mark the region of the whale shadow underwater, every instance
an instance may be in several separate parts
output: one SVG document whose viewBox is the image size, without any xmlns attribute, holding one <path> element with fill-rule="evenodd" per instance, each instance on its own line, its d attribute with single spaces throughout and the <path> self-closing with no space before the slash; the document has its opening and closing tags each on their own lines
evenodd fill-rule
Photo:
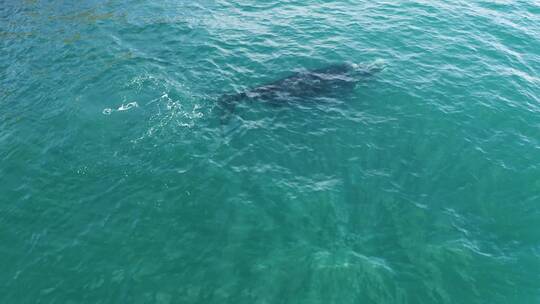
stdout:
<svg viewBox="0 0 540 304">
<path fill-rule="evenodd" d="M 233 113 L 237 105 L 252 102 L 258 102 L 267 103 L 273 106 L 279 106 L 283 105 L 316 100 L 320 97 L 330 97 L 339 94 L 350 92 L 355 88 L 358 83 L 368 80 L 384 69 L 384 63 L 379 60 L 367 65 L 363 65 L 351 63 L 345 63 L 333 64 L 314 70 L 303 70 L 295 73 L 287 77 L 237 93 L 231 93 L 223 94 L 217 101 L 218 107 L 222 109 L 224 115 L 227 116 Z"/>
</svg>

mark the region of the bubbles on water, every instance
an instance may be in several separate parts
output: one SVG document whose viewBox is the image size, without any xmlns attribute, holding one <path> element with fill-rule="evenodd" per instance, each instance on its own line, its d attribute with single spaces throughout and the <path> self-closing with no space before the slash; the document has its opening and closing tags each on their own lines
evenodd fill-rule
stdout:
<svg viewBox="0 0 540 304">
<path fill-rule="evenodd" d="M 144 75 L 139 75 L 135 77 L 128 83 L 128 87 L 134 88 L 138 91 L 142 90 L 144 86 L 149 84 L 154 86 L 159 85 L 159 81 L 155 76 L 148 74 L 142 74 Z"/>
<path fill-rule="evenodd" d="M 158 133 L 160 138 L 184 132 L 183 130 L 193 128 L 197 123 L 205 114 L 205 107 L 199 102 L 193 99 L 190 91 L 181 80 L 163 75 L 155 75 L 148 73 L 143 73 L 134 77 L 125 84 L 125 91 L 130 92 L 130 96 L 123 96 L 121 104 L 117 102 L 117 105 L 103 109 L 101 114 L 114 116 L 129 111 L 133 111 L 137 108 L 141 108 L 137 111 L 138 121 L 128 122 L 133 126 L 136 122 L 138 133 L 131 142 L 137 142 L 145 138 L 156 137 Z M 131 120 L 135 118 L 125 118 Z"/>
<path fill-rule="evenodd" d="M 145 105 L 148 106 L 152 105 L 153 108 L 148 107 L 148 111 L 154 112 L 149 119 L 149 126 L 142 136 L 136 139 L 135 142 L 147 138 L 152 137 L 159 133 L 165 132 L 174 134 L 180 130 L 193 128 L 196 124 L 198 120 L 204 116 L 201 105 L 197 103 L 189 103 L 182 99 L 183 100 L 171 97 L 168 92 L 164 92 L 160 97 L 151 100 Z"/>
<path fill-rule="evenodd" d="M 90 169 L 86 166 L 81 166 L 83 167 L 78 168 L 76 171 L 77 174 L 82 175 L 87 175 L 87 174 L 89 170 Z"/>
</svg>

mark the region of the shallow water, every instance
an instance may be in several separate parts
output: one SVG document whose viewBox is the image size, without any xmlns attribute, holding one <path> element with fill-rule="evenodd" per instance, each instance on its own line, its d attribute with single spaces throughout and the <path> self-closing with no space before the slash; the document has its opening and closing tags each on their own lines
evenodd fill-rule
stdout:
<svg viewBox="0 0 540 304">
<path fill-rule="evenodd" d="M 363 1 L 160 1 L 88 1 L 81 3 L 7 0 L 0 4 L 0 242 L 0 302 L 5 303 L 534 303 L 540 301 L 540 10 L 535 1 Z M 340 62 L 367 64 L 379 60 L 387 65 L 375 78 L 359 83 L 355 90 L 275 107 L 260 103 L 240 103 L 229 120 L 222 121 L 215 101 L 224 93 L 239 92 L 283 77 L 302 69 L 313 69 Z"/>
</svg>

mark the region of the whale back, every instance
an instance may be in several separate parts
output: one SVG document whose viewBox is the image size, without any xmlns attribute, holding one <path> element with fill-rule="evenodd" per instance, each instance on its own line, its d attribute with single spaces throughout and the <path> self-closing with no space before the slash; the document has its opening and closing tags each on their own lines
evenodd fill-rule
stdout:
<svg viewBox="0 0 540 304">
<path fill-rule="evenodd" d="M 218 100 L 218 104 L 225 109 L 232 112 L 238 102 L 255 100 L 277 104 L 309 98 L 328 95 L 336 92 L 340 92 L 352 90 L 359 81 L 370 77 L 381 71 L 384 68 L 382 64 L 376 62 L 370 65 L 361 65 L 346 63 L 334 64 L 313 70 L 303 70 L 286 77 L 239 93 L 227 94 L 222 95 Z"/>
</svg>

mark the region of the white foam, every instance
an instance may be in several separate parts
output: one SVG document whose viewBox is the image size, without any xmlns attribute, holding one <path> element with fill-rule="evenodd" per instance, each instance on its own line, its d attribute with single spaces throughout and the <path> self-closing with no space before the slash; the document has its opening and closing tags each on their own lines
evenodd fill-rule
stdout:
<svg viewBox="0 0 540 304">
<path fill-rule="evenodd" d="M 125 111 L 135 107 L 138 107 L 138 103 L 136 102 L 129 102 L 131 103 L 123 104 L 116 110 L 119 111 Z"/>
</svg>

